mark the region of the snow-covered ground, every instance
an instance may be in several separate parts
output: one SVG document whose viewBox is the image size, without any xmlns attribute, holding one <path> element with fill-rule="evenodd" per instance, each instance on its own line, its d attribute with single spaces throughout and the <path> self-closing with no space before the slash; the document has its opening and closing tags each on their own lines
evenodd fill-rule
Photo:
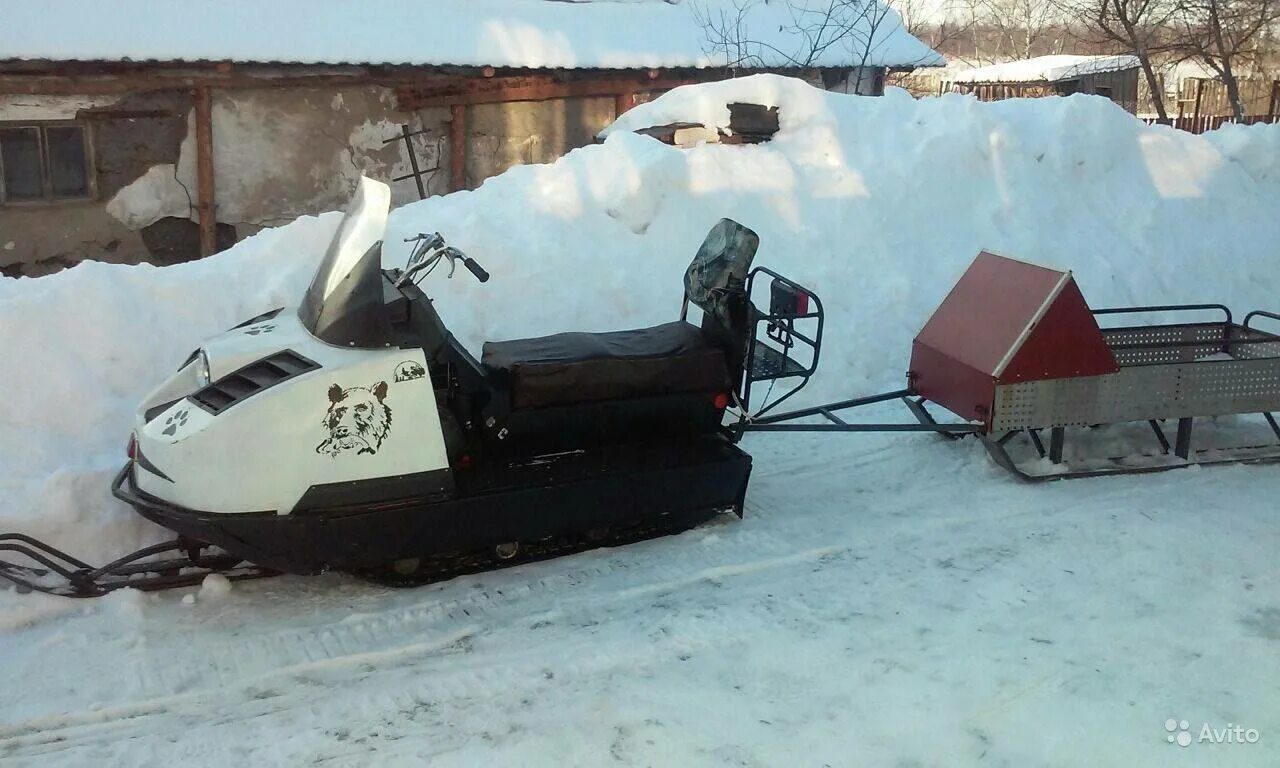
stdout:
<svg viewBox="0 0 1280 768">
<path fill-rule="evenodd" d="M 0 591 L 0 761 L 6 764 L 537 765 L 1266 765 L 1280 761 L 1280 583 L 1276 570 L 1280 473 L 1275 467 L 1206 468 L 1135 477 L 1021 485 L 994 467 L 976 444 L 916 435 L 767 435 L 747 438 L 756 465 L 744 520 L 725 519 L 680 536 L 459 579 L 423 589 L 393 592 L 338 575 L 279 579 L 150 595 L 126 592 L 88 603 Z M 783 129 L 771 144 L 678 150 L 622 131 L 551 166 L 518 167 L 476 190 L 407 206 L 392 214 L 387 263 L 403 261 L 402 237 L 438 228 L 493 273 L 491 282 L 430 279 L 444 316 L 467 343 L 573 329 L 605 330 L 664 321 L 677 312 L 681 271 L 709 226 L 722 215 L 741 220 L 763 236 L 758 260 L 814 287 L 828 308 L 828 344 L 809 401 L 892 388 L 901 381 L 911 337 L 979 248 L 1071 268 L 1092 304 L 1221 300 L 1240 310 L 1274 306 L 1280 287 L 1280 127 L 1229 128 L 1200 137 L 1142 125 L 1105 100 L 1089 97 L 982 104 L 958 96 L 915 101 L 896 91 L 882 100 L 830 95 L 781 78 L 760 77 L 677 91 L 627 116 L 638 123 L 723 119 L 725 99 L 779 103 Z M 202 338 L 264 309 L 295 301 L 337 219 L 328 214 L 265 232 L 210 260 L 165 269 L 87 264 L 44 279 L 0 282 L 0 420 L 11 436 L 0 447 L 0 529 L 27 531 L 96 561 L 163 535 L 109 498 L 105 485 L 121 461 L 133 404 Z M 1257 729 L 1255 744 L 1198 742 L 1202 727 Z M 1169 742 L 1165 720 L 1186 720 L 1194 740 L 1186 749 Z"/>
</svg>

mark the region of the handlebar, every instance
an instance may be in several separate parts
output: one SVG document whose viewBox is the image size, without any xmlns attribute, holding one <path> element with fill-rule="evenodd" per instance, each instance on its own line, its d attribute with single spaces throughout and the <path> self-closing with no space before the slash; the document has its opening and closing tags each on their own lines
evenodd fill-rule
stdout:
<svg viewBox="0 0 1280 768">
<path fill-rule="evenodd" d="M 447 277 L 452 278 L 459 260 L 481 283 L 487 282 L 490 276 L 478 263 L 455 247 L 446 245 L 443 237 L 438 233 L 427 234 L 420 233 L 414 237 L 405 238 L 404 242 L 415 242 L 416 244 L 410 254 L 404 270 L 396 282 L 397 288 L 409 281 L 417 282 L 422 278 L 414 279 L 419 273 L 429 274 L 443 257 L 449 261 L 449 272 Z"/>
<path fill-rule="evenodd" d="M 488 281 L 490 276 L 475 260 L 470 257 L 464 256 L 462 260 L 464 266 L 476 277 L 479 282 L 484 283 Z"/>
</svg>

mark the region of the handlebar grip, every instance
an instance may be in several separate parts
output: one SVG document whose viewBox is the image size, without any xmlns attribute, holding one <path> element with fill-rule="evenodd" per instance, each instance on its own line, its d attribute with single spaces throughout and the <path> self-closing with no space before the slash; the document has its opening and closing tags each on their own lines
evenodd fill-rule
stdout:
<svg viewBox="0 0 1280 768">
<path fill-rule="evenodd" d="M 463 265 L 477 278 L 479 282 L 483 283 L 488 281 L 490 277 L 489 273 L 482 268 L 475 260 L 470 257 L 463 257 Z"/>
</svg>

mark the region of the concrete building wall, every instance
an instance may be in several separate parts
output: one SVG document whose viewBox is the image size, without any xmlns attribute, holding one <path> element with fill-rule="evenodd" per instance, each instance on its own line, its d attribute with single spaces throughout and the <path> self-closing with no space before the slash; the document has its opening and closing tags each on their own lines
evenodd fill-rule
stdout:
<svg viewBox="0 0 1280 768">
<path fill-rule="evenodd" d="M 514 165 L 551 162 L 574 148 L 592 143 L 596 134 L 615 118 L 615 106 L 613 97 L 590 98 L 574 98 L 535 102 L 518 102 L 476 105 L 468 108 L 468 152 L 466 174 L 467 188 L 473 188 L 487 178 L 501 173 Z"/>
<path fill-rule="evenodd" d="M 125 263 L 178 261 L 198 255 L 196 160 L 191 93 L 176 91 L 118 97 L 48 96 L 0 96 L 0 125 L 71 119 L 85 126 L 92 147 L 94 190 L 91 200 L 0 204 L 0 268 L 7 274 L 45 274 L 86 258 Z M 361 174 L 388 181 L 412 171 L 403 139 L 397 141 L 402 124 L 419 133 L 411 138 L 421 169 L 438 168 L 423 178 L 428 195 L 447 193 L 450 175 L 448 107 L 399 112 L 392 90 L 373 86 L 215 90 L 212 113 L 216 211 L 220 246 L 302 215 L 342 208 Z M 573 148 L 591 143 L 595 134 L 615 117 L 612 97 L 467 106 L 467 186 L 471 188 L 517 164 L 550 162 Z M 415 181 L 407 179 L 392 184 L 395 206 L 420 199 Z"/>
</svg>

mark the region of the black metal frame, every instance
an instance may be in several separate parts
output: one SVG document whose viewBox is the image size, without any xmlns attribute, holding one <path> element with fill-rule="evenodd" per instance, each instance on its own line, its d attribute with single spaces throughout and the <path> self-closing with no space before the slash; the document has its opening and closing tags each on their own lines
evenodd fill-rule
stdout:
<svg viewBox="0 0 1280 768">
<path fill-rule="evenodd" d="M 745 290 L 752 316 L 751 332 L 748 339 L 739 404 L 745 412 L 749 412 L 752 385 L 756 382 L 800 377 L 800 382 L 780 397 L 762 407 L 754 416 L 758 417 L 773 409 L 802 389 L 817 370 L 820 355 L 824 321 L 824 313 L 821 301 L 814 292 L 766 267 L 756 266 L 748 275 Z M 750 301 L 759 274 L 769 275 L 773 283 L 780 283 L 805 296 L 814 308 L 806 313 L 760 313 Z M 787 354 L 798 343 L 812 349 L 809 365 L 803 365 Z M 816 330 L 812 338 L 795 329 L 795 321 L 816 319 Z M 781 352 L 757 338 L 761 325 L 765 325 L 765 335 L 783 348 Z M 770 363 L 779 364 L 780 370 L 770 370 L 765 368 Z M 767 353 L 778 356 L 767 362 L 761 360 Z M 794 370 L 787 370 L 788 363 L 794 366 Z"/>
<path fill-rule="evenodd" d="M 1242 328 L 1249 331 L 1255 331 L 1262 332 L 1250 326 L 1251 320 L 1255 317 L 1263 317 L 1280 322 L 1280 314 L 1261 310 L 1255 310 L 1246 314 L 1241 324 Z"/>
<path fill-rule="evenodd" d="M 981 424 L 967 423 L 939 423 L 923 408 L 921 399 L 912 400 L 918 395 L 909 388 L 892 391 L 815 406 L 760 418 L 744 418 L 729 428 L 738 437 L 747 432 L 931 432 L 950 439 L 955 439 L 964 435 L 980 433 L 983 428 Z M 917 423 L 849 423 L 834 412 L 900 399 L 917 418 Z M 815 416 L 822 416 L 827 423 L 799 423 L 798 420 L 811 418 Z"/>
<path fill-rule="evenodd" d="M 391 179 L 393 183 L 412 178 L 415 182 L 420 198 L 425 200 L 428 196 L 428 187 L 434 175 L 441 169 L 439 162 L 444 137 L 436 137 L 436 165 L 430 168 L 421 169 L 415 148 L 411 140 L 413 136 L 434 133 L 429 129 L 420 129 L 416 131 L 410 131 L 409 125 L 401 125 L 401 134 L 382 141 L 384 145 L 394 142 L 403 141 L 405 145 L 411 168 L 411 172 Z M 424 175 L 427 179 L 425 185 L 423 179 Z"/>
<path fill-rule="evenodd" d="M 740 399 L 741 419 L 727 428 L 734 439 L 739 440 L 747 432 L 931 432 L 953 439 L 982 430 L 982 425 L 969 423 L 938 423 L 922 406 L 923 401 L 911 387 L 779 413 L 766 415 L 805 386 L 818 368 L 825 314 L 820 298 L 812 291 L 766 267 L 756 267 L 749 273 L 746 285 L 746 295 L 750 301 L 757 276 L 763 274 L 772 279 L 771 287 L 779 283 L 808 299 L 813 309 L 804 313 L 775 311 L 772 305 L 768 313 L 761 312 L 751 304 L 752 323 L 747 345 Z M 837 412 L 900 399 L 917 418 L 917 423 L 852 423 L 839 416 Z M 775 400 L 764 405 L 753 414 L 750 410 L 752 385 L 757 382 L 778 380 L 783 378 L 799 378 L 800 382 Z M 813 350 L 809 365 L 803 365 L 788 354 L 793 347 L 804 346 Z M 816 320 L 816 330 L 811 338 L 795 329 L 795 320 Z M 769 355 L 776 355 L 769 369 L 759 363 L 759 356 L 767 349 Z M 781 353 L 758 337 L 763 326 L 765 337 L 783 348 Z M 816 416 L 823 417 L 824 423 L 811 423 L 804 421 Z"/>
</svg>

